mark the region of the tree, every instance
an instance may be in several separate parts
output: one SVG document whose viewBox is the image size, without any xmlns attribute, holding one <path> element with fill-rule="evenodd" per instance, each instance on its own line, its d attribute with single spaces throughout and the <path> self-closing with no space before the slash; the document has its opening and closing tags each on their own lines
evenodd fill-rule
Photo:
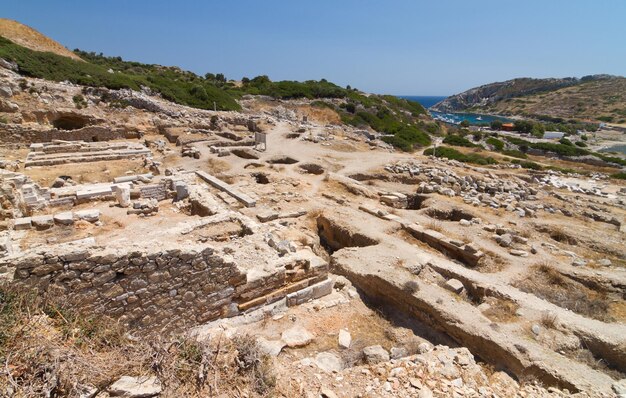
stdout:
<svg viewBox="0 0 626 398">
<path fill-rule="evenodd" d="M 242 83 L 245 84 L 246 84 L 250 83 L 250 79 L 247 77 L 243 77 L 241 80 Z"/>
<path fill-rule="evenodd" d="M 462 127 L 467 128 L 470 126 L 470 122 L 466 119 L 464 120 L 460 123 L 461 128 Z"/>
<path fill-rule="evenodd" d="M 349 85 L 347 85 L 346 88 L 346 90 L 351 90 L 351 86 Z"/>
<path fill-rule="evenodd" d="M 501 120 L 497 119 L 496 119 L 491 122 L 490 126 L 492 130 L 501 130 L 503 124 Z"/>
<path fill-rule="evenodd" d="M 354 114 L 356 110 L 356 108 L 354 104 L 352 103 L 347 103 L 345 108 L 347 112 Z"/>
</svg>

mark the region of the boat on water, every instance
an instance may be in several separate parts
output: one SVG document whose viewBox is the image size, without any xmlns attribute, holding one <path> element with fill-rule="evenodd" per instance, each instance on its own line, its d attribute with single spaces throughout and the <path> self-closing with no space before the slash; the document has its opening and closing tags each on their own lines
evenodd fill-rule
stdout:
<svg viewBox="0 0 626 398">
<path fill-rule="evenodd" d="M 481 116 L 479 116 L 475 119 L 477 120 L 481 120 L 482 121 L 483 120 Z"/>
</svg>

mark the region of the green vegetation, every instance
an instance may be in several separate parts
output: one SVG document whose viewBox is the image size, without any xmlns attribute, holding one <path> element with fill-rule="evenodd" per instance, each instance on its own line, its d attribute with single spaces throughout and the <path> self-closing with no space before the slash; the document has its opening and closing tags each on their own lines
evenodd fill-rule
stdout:
<svg viewBox="0 0 626 398">
<path fill-rule="evenodd" d="M 611 178 L 626 180 L 626 172 L 619 172 L 621 173 L 616 173 L 611 175 Z"/>
<path fill-rule="evenodd" d="M 281 99 L 307 98 L 314 100 L 313 106 L 324 107 L 337 111 L 344 122 L 359 127 L 368 126 L 379 132 L 389 134 L 384 140 L 405 151 L 430 144 L 430 137 L 424 130 L 434 134 L 440 130 L 436 123 L 427 123 L 417 120 L 418 116 L 427 114 L 421 104 L 392 96 L 365 95 L 348 86 L 344 88 L 322 79 L 318 81 L 309 80 L 304 82 L 290 81 L 273 82 L 266 76 L 258 76 L 252 79 L 242 78 L 242 87 L 237 87 L 222 74 L 208 73 L 202 76 L 179 68 L 125 61 L 120 57 L 109 57 L 91 52 L 74 50 L 85 62 L 78 61 L 52 53 L 33 51 L 0 37 L 0 57 L 17 63 L 21 75 L 57 81 L 67 81 L 84 86 L 140 90 L 144 87 L 159 93 L 166 99 L 177 103 L 202 109 L 235 110 L 241 109 L 236 99 L 246 94 L 265 95 Z M 77 109 L 88 105 L 82 95 L 73 98 Z M 323 99 L 345 99 L 345 103 L 340 107 Z M 111 107 L 122 108 L 130 105 L 122 101 L 108 103 Z M 25 90 L 35 90 L 24 82 L 19 85 Z"/>
<path fill-rule="evenodd" d="M 507 137 L 504 138 L 509 142 L 519 147 L 522 152 L 524 152 L 531 148 L 553 153 L 562 156 L 573 157 L 590 155 L 598 158 L 606 162 L 618 164 L 622 166 L 626 166 L 626 160 L 618 157 L 604 155 L 603 153 L 592 152 L 588 150 L 574 145 L 568 140 L 566 141 L 571 144 L 555 143 L 550 143 L 542 142 L 534 143 L 515 137 Z"/>
<path fill-rule="evenodd" d="M 534 162 L 528 161 L 524 161 L 516 159 L 510 160 L 512 161 L 510 162 L 514 164 L 519 164 L 522 168 L 536 170 L 541 170 L 542 168 L 540 165 Z"/>
<path fill-rule="evenodd" d="M 503 150 L 500 152 L 504 155 L 508 156 L 522 159 L 526 159 L 527 157 L 527 155 L 525 153 L 518 150 Z"/>
<path fill-rule="evenodd" d="M 476 154 L 477 153 L 464 154 L 452 148 L 448 147 L 438 147 L 434 152 L 434 148 L 430 148 L 424 151 L 424 155 L 430 156 L 434 154 L 437 157 L 442 157 L 455 160 L 466 163 L 471 163 L 481 165 L 495 164 L 498 162 L 491 157 L 486 157 Z"/>
<path fill-rule="evenodd" d="M 177 68 L 123 61 L 120 57 L 108 57 L 80 51 L 75 52 L 87 62 L 78 61 L 51 53 L 34 51 L 20 46 L 0 36 L 0 57 L 16 62 L 22 75 L 56 81 L 69 81 L 76 84 L 95 87 L 105 87 L 111 89 L 127 88 L 136 90 L 140 90 L 142 86 L 147 87 L 159 93 L 165 98 L 177 103 L 203 109 L 212 109 L 214 101 L 218 109 L 225 110 L 236 110 L 240 108 L 233 96 L 221 89 L 211 82 L 191 72 L 183 71 Z"/>
<path fill-rule="evenodd" d="M 498 139 L 493 137 L 489 137 L 488 139 L 487 137 L 486 143 L 493 146 L 494 147 L 496 151 L 501 151 L 504 149 L 505 143 L 502 141 Z"/>
<path fill-rule="evenodd" d="M 464 137 L 460 135 L 454 134 L 449 134 L 444 138 L 443 143 L 444 143 L 455 146 L 466 147 L 476 147 L 477 145 L 473 143 Z"/>
</svg>

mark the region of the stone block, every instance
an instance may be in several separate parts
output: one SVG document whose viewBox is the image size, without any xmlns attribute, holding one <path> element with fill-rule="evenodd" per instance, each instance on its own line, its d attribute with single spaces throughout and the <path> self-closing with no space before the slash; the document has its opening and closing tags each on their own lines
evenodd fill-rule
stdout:
<svg viewBox="0 0 626 398">
<path fill-rule="evenodd" d="M 19 218 L 15 219 L 14 228 L 16 230 L 27 230 L 32 228 L 32 221 L 31 217 L 22 217 L 24 218 Z"/>
<path fill-rule="evenodd" d="M 89 210 L 84 210 L 76 211 L 74 214 L 77 220 L 83 220 L 94 223 L 95 222 L 99 221 L 100 213 L 100 211 L 96 209 L 87 209 Z"/>
<path fill-rule="evenodd" d="M 50 228 L 54 226 L 54 219 L 52 215 L 43 215 L 41 216 L 35 216 L 31 218 L 32 226 L 36 228 L 37 229 L 46 229 Z"/>
<path fill-rule="evenodd" d="M 54 215 L 54 222 L 59 225 L 69 225 L 73 224 L 74 221 L 72 212 L 62 212 L 64 213 L 59 213 Z"/>
</svg>

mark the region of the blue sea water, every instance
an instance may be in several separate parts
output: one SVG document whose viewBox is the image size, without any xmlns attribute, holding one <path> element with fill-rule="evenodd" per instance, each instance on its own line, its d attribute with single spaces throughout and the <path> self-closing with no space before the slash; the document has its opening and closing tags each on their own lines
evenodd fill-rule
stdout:
<svg viewBox="0 0 626 398">
<path fill-rule="evenodd" d="M 429 108 L 439 102 L 448 97 L 445 96 L 400 96 L 400 98 L 402 98 L 419 103 L 426 108 Z"/>
<path fill-rule="evenodd" d="M 445 96 L 400 96 L 400 97 L 408 100 L 417 102 L 429 110 L 433 118 L 452 124 L 458 124 L 464 120 L 468 120 L 473 125 L 477 125 L 487 123 L 487 124 L 496 119 L 507 122 L 512 120 L 501 116 L 484 115 L 471 113 L 443 113 L 434 111 L 429 108 L 446 98 Z"/>
</svg>

